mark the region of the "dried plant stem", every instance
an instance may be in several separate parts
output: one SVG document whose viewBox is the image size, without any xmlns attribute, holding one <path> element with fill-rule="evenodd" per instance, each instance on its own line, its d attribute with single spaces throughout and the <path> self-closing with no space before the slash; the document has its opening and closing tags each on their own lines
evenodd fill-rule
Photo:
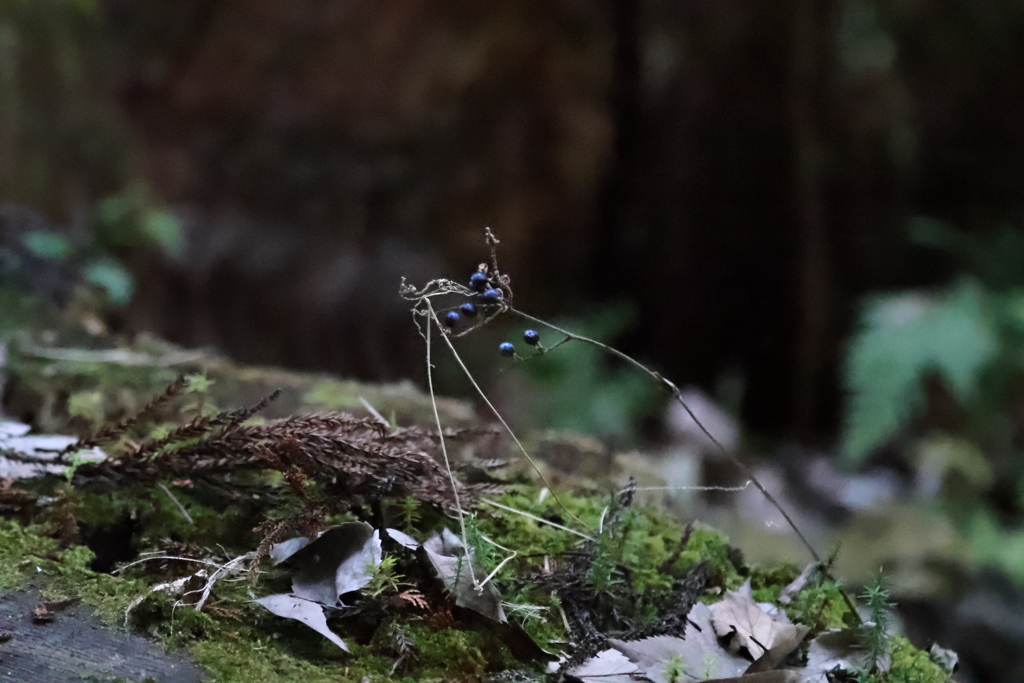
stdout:
<svg viewBox="0 0 1024 683">
<path fill-rule="evenodd" d="M 538 475 L 543 483 L 551 492 L 552 497 L 564 511 L 584 529 L 590 530 L 589 526 L 578 517 L 561 501 L 537 464 L 500 413 L 487 396 L 464 363 L 448 336 L 441 334 L 457 362 L 475 389 L 509 434 L 519 449 Z M 430 316 L 437 324 L 440 329 L 441 325 L 431 304 L 427 301 L 427 308 Z"/>
<path fill-rule="evenodd" d="M 571 341 L 578 341 L 590 344 L 624 361 L 643 373 L 656 383 L 669 391 L 674 399 L 679 403 L 705 436 L 709 439 L 720 452 L 730 458 L 743 472 L 771 505 L 780 513 L 816 562 L 825 566 L 821 557 L 784 508 L 757 478 L 752 469 L 735 454 L 726 449 L 708 430 L 683 399 L 681 392 L 677 385 L 659 373 L 649 368 L 637 360 L 613 347 L 593 339 L 569 331 L 512 307 L 507 309 L 525 319 L 544 326 L 566 336 L 566 339 L 555 346 Z M 844 590 L 840 590 L 845 602 L 850 610 L 860 622 L 859 616 L 851 600 Z"/>
<path fill-rule="evenodd" d="M 813 546 L 781 505 L 758 480 L 752 470 L 737 456 L 724 447 L 707 429 L 682 398 L 681 392 L 675 384 L 657 372 L 650 369 L 638 361 L 624 353 L 599 341 L 570 332 L 545 321 L 513 308 L 511 311 L 528 320 L 548 327 L 564 335 L 569 339 L 593 345 L 625 361 L 648 376 L 656 383 L 669 390 L 673 397 L 684 409 L 701 431 L 717 448 L 721 452 L 730 458 L 744 473 L 755 486 L 784 518 L 791 528 L 811 554 L 815 561 L 823 562 Z"/>
<path fill-rule="evenodd" d="M 441 326 L 428 299 L 424 299 L 430 314 L 427 318 L 425 334 L 426 346 L 426 366 L 429 392 L 438 433 L 438 437 L 446 469 L 449 476 L 458 517 L 463 548 L 472 581 L 475 587 L 482 589 L 473 572 L 472 562 L 465 522 L 465 514 L 462 508 L 457 483 L 450 462 L 443 430 L 439 415 L 433 383 L 433 370 L 431 344 L 432 332 L 431 325 L 432 321 L 437 323 L 440 330 Z"/>
<path fill-rule="evenodd" d="M 596 542 L 596 539 L 591 536 L 532 514 L 482 497 L 479 501 L 493 506 L 525 517 L 535 521 L 561 530 L 578 536 L 592 542 Z"/>
</svg>

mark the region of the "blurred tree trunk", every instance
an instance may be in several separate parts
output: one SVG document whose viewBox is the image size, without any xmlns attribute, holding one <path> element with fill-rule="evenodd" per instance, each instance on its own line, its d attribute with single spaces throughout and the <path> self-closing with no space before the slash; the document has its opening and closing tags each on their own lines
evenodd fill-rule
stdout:
<svg viewBox="0 0 1024 683">
<path fill-rule="evenodd" d="M 835 43 L 837 6 L 841 0 L 795 0 L 793 7 L 792 59 L 789 91 L 791 127 L 793 138 L 793 196 L 799 243 L 798 286 L 799 322 L 795 362 L 796 376 L 791 427 L 794 438 L 806 439 L 813 434 L 816 421 L 816 410 L 823 369 L 826 363 L 828 332 L 832 325 L 833 304 L 829 225 L 823 202 L 826 148 L 824 121 L 829 106 L 833 68 L 832 49 Z"/>
<path fill-rule="evenodd" d="M 642 97 L 640 52 L 641 46 L 641 9 L 639 0 L 611 0 L 611 22 L 615 35 L 613 58 L 613 72 L 609 96 L 615 130 L 610 166 L 597 200 L 599 204 L 591 243 L 593 251 L 591 269 L 593 293 L 603 298 L 621 296 L 623 280 L 635 264 L 638 248 L 642 239 L 643 224 L 636 210 L 637 184 L 643 176 L 641 101 Z"/>
</svg>

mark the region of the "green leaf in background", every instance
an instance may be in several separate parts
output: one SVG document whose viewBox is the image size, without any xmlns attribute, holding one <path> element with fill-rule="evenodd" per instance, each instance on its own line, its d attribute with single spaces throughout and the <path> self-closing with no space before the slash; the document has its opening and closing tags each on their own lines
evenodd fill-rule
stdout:
<svg viewBox="0 0 1024 683">
<path fill-rule="evenodd" d="M 850 396 L 846 417 L 844 449 L 848 457 L 860 462 L 874 449 L 899 432 L 925 404 L 923 380 L 932 371 L 943 379 L 958 400 L 966 401 L 975 393 L 980 373 L 999 351 L 996 323 L 982 305 L 981 296 L 976 286 L 965 282 L 943 295 L 903 294 L 880 297 L 869 304 L 863 314 L 861 331 L 853 338 L 845 369 L 845 383 Z"/>
<path fill-rule="evenodd" d="M 54 261 L 64 261 L 72 252 L 73 248 L 69 240 L 64 236 L 56 232 L 43 230 L 26 231 L 22 236 L 22 244 L 29 252 L 38 257 Z"/>
<path fill-rule="evenodd" d="M 151 209 L 145 212 L 142 222 L 142 230 L 145 236 L 158 245 L 170 256 L 179 257 L 183 254 L 185 245 L 185 236 L 179 221 L 167 211 L 159 209 Z"/>
<path fill-rule="evenodd" d="M 83 276 L 85 280 L 105 289 L 112 303 L 119 306 L 127 305 L 130 301 L 134 292 L 134 281 L 131 274 L 119 263 L 113 259 L 105 258 L 88 264 L 83 270 Z"/>
</svg>

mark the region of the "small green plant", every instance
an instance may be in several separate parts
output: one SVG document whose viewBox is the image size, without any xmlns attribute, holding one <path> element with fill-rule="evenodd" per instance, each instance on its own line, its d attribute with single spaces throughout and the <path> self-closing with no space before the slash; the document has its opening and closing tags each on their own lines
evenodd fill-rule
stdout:
<svg viewBox="0 0 1024 683">
<path fill-rule="evenodd" d="M 371 576 L 370 582 L 363 591 L 371 597 L 377 597 L 386 592 L 398 591 L 402 577 L 396 572 L 396 558 L 390 555 L 382 556 L 381 562 L 375 565 L 371 563 L 366 566 Z"/>
<path fill-rule="evenodd" d="M 404 528 L 411 528 L 422 518 L 421 507 L 421 503 L 414 496 L 405 496 L 398 501 L 398 508 L 399 518 Z"/>
<path fill-rule="evenodd" d="M 884 574 L 880 572 L 874 579 L 865 586 L 861 597 L 869 611 L 870 619 L 860 625 L 859 630 L 861 646 L 868 656 L 868 663 L 865 668 L 867 673 L 872 674 L 889 667 L 892 651 L 892 638 L 890 633 L 893 603 L 891 599 L 891 593 L 885 582 Z"/>
<path fill-rule="evenodd" d="M 687 679 L 685 662 L 680 655 L 673 655 L 666 663 L 661 676 L 670 683 L 680 683 Z"/>
</svg>

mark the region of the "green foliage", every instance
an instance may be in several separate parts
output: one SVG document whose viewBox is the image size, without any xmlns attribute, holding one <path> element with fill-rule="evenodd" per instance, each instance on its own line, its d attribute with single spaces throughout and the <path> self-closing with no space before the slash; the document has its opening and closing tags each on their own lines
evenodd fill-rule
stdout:
<svg viewBox="0 0 1024 683">
<path fill-rule="evenodd" d="M 885 683 L 947 683 L 951 677 L 923 651 L 913 646 L 907 638 L 901 635 L 894 635 L 890 640 L 891 651 L 890 655 L 891 659 L 890 669 L 885 678 Z"/>
<path fill-rule="evenodd" d="M 468 678 L 479 678 L 488 671 L 497 671 L 518 666 L 516 661 L 501 642 L 486 633 L 475 631 L 466 631 L 450 628 L 435 630 L 424 624 L 414 622 L 409 624 L 407 630 L 416 648 L 419 680 L 434 678 L 445 680 Z"/>
<path fill-rule="evenodd" d="M 113 624 L 122 618 L 128 604 L 141 587 L 137 582 L 91 571 L 88 567 L 95 555 L 86 546 L 71 546 L 62 550 L 57 540 L 43 535 L 40 527 L 24 527 L 10 520 L 0 518 L 0 589 L 10 590 L 31 587 L 38 588 L 47 599 L 60 600 L 75 597 L 96 608 L 99 615 Z"/>
<path fill-rule="evenodd" d="M 666 662 L 662 671 L 662 677 L 670 683 L 678 683 L 688 679 L 686 662 L 678 655 L 674 655 Z"/>
<path fill-rule="evenodd" d="M 943 295 L 931 297 L 920 294 L 903 294 L 879 297 L 869 303 L 863 313 L 860 332 L 852 340 L 845 370 L 845 379 L 850 398 L 846 416 L 845 451 L 853 459 L 862 460 L 876 447 L 895 435 L 925 406 L 924 380 L 931 372 L 940 377 L 956 398 L 966 403 L 975 395 L 982 371 L 996 356 L 1000 348 L 995 321 L 985 306 L 984 298 L 976 286 L 964 282 Z"/>
<path fill-rule="evenodd" d="M 1024 584 L 1024 531 L 1019 528 L 1009 528 L 1000 522 L 993 511 L 985 507 L 975 509 L 970 521 L 966 525 L 966 537 L 970 539 L 969 551 L 972 558 L 980 564 L 996 568 L 1018 584 Z"/>
<path fill-rule="evenodd" d="M 757 602 L 767 602 L 776 603 L 784 587 L 793 581 L 799 575 L 799 569 L 791 563 L 785 563 L 778 566 L 767 566 L 757 565 L 751 567 L 749 577 L 751 585 L 753 599 Z"/>
<path fill-rule="evenodd" d="M 192 488 L 168 486 L 177 499 L 188 512 L 193 522 L 188 521 L 168 495 L 158 487 L 146 487 L 134 485 L 109 489 L 97 488 L 76 489 L 71 492 L 78 520 L 88 528 L 100 530 L 112 528 L 126 520 L 132 520 L 138 529 L 134 542 L 138 547 L 144 547 L 148 542 L 168 538 L 186 542 L 217 543 L 240 550 L 257 542 L 247 510 L 241 506 L 221 507 L 213 497 L 205 504 L 199 500 L 201 496 Z"/>
<path fill-rule="evenodd" d="M 422 519 L 421 502 L 412 495 L 404 497 L 398 501 L 399 518 L 404 529 L 410 529 L 418 522 Z"/>
<path fill-rule="evenodd" d="M 815 631 L 820 631 L 854 626 L 856 618 L 850 611 L 842 595 L 841 587 L 836 582 L 826 581 L 819 585 L 809 587 L 799 593 L 786 609 L 792 621 L 810 626 Z"/>
<path fill-rule="evenodd" d="M 134 292 L 134 278 L 121 263 L 111 257 L 101 257 L 86 265 L 82 271 L 82 276 L 85 281 L 93 284 L 104 290 L 112 303 L 119 307 L 125 306 L 130 302 Z"/>
<path fill-rule="evenodd" d="M 154 206 L 143 186 L 135 184 L 120 193 L 103 199 L 97 206 L 94 218 L 94 233 L 98 242 L 105 247 L 114 249 L 144 245 L 156 246 L 172 257 L 182 256 L 185 245 L 184 233 L 178 220 L 165 210 Z"/>
<path fill-rule="evenodd" d="M 367 594 L 373 597 L 376 597 L 388 591 L 397 591 L 402 577 L 401 577 L 396 570 L 397 559 L 393 556 L 388 555 L 381 558 L 381 563 L 374 565 L 371 563 L 368 567 L 371 577 L 370 583 L 362 590 Z"/>
<path fill-rule="evenodd" d="M 23 245 L 28 252 L 38 257 L 54 261 L 62 261 L 67 259 L 73 251 L 73 247 L 67 237 L 57 232 L 46 230 L 32 230 L 23 234 L 21 240 Z"/>
<path fill-rule="evenodd" d="M 891 611 L 893 607 L 890 591 L 886 585 L 883 574 L 879 573 L 872 581 L 865 585 L 863 593 L 861 597 L 869 611 L 871 617 L 859 626 L 859 633 L 861 646 L 868 656 L 868 671 L 876 671 L 883 662 L 889 658 L 891 651 L 891 643 L 890 628 L 892 617 Z"/>
</svg>

